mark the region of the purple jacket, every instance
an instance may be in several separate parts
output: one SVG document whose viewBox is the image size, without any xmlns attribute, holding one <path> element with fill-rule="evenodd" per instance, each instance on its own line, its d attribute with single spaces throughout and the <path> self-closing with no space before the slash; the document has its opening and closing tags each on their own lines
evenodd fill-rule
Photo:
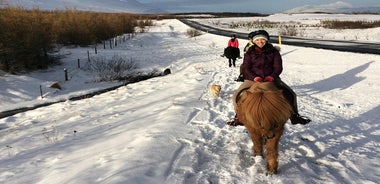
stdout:
<svg viewBox="0 0 380 184">
<path fill-rule="evenodd" d="M 261 49 L 255 45 L 250 47 L 248 51 L 245 53 L 243 61 L 243 75 L 245 80 L 252 80 L 258 76 L 264 78 L 267 76 L 271 76 L 276 79 L 277 79 L 281 73 L 283 69 L 282 64 L 282 59 L 280 53 L 272 44 L 268 43 Z"/>
</svg>

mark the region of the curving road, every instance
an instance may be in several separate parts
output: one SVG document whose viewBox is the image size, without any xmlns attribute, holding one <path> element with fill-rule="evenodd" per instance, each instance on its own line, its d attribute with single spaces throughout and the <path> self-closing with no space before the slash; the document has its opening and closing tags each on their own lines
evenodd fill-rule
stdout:
<svg viewBox="0 0 380 184">
<path fill-rule="evenodd" d="M 305 38 L 301 38 L 286 36 L 282 36 L 282 44 L 298 46 L 318 48 L 325 49 L 341 51 L 361 53 L 376 54 L 380 54 L 380 43 L 360 42 L 352 41 L 330 40 L 309 39 Z M 189 26 L 195 29 L 210 33 L 229 37 L 231 34 L 235 34 L 237 38 L 243 39 L 247 39 L 247 33 L 243 33 L 239 32 L 229 31 L 202 24 L 198 22 L 186 19 L 180 19 L 180 21 Z M 278 36 L 271 36 L 270 38 L 273 43 L 278 41 Z"/>
</svg>

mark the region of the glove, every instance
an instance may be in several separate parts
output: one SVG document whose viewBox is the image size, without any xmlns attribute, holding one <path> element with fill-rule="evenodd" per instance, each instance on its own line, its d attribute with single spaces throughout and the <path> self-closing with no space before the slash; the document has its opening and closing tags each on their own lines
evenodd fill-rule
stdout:
<svg viewBox="0 0 380 184">
<path fill-rule="evenodd" d="M 274 78 L 271 76 L 266 76 L 264 80 L 264 81 L 269 82 L 274 82 Z"/>
<path fill-rule="evenodd" d="M 253 81 L 258 82 L 263 82 L 263 79 L 260 77 L 254 77 Z"/>
</svg>

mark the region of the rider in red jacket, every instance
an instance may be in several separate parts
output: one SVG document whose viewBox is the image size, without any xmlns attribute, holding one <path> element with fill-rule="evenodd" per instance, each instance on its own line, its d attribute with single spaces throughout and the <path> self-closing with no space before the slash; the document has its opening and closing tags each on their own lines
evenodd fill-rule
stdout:
<svg viewBox="0 0 380 184">
<path fill-rule="evenodd" d="M 228 41 L 228 45 L 226 49 L 225 50 L 225 54 L 226 56 L 229 60 L 229 67 L 234 66 L 235 68 L 236 64 L 236 57 L 237 59 L 240 55 L 239 44 L 238 38 L 237 40 L 236 35 L 232 34 L 234 35 L 231 35 L 231 39 Z"/>
<path fill-rule="evenodd" d="M 230 47 L 239 48 L 239 44 L 238 40 L 235 35 L 231 35 L 231 38 L 228 42 L 228 47 Z"/>
</svg>

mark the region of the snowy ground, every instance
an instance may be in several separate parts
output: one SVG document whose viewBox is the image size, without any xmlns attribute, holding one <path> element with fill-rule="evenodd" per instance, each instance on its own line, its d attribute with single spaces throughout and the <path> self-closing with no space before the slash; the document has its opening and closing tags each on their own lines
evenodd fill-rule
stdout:
<svg viewBox="0 0 380 184">
<path fill-rule="evenodd" d="M 0 183 L 138 183 L 312 183 L 378 183 L 380 179 L 380 159 L 379 154 L 380 126 L 379 122 L 380 106 L 380 83 L 378 78 L 380 69 L 380 55 L 361 54 L 281 45 L 284 67 L 282 78 L 297 92 L 301 114 L 309 117 L 314 121 L 306 126 L 287 124 L 280 145 L 279 174 L 266 177 L 264 160 L 252 157 L 251 141 L 244 127 L 229 127 L 224 123 L 234 116 L 230 97 L 240 83 L 234 81 L 238 74 L 238 68 L 229 68 L 226 59 L 219 57 L 229 38 L 207 34 L 194 38 L 184 36 L 188 27 L 176 20 L 161 20 L 147 33 L 141 34 L 113 49 L 100 50 L 98 55 L 110 56 L 117 54 L 128 56 L 137 62 L 142 70 L 171 68 L 172 74 L 128 85 L 94 97 L 77 101 L 67 101 L 0 119 Z M 18 76 L 8 75 L 0 76 L 0 111 L 66 98 L 116 84 L 93 83 L 94 77 L 80 69 L 76 69 L 78 57 L 85 61 L 87 48 L 78 49 L 66 48 L 61 51 L 65 55 L 64 64 L 47 70 Z M 222 86 L 221 96 L 215 99 L 207 91 L 210 84 L 218 84 Z M 49 89 L 47 85 L 58 80 L 63 86 L 62 90 Z M 63 68 L 69 69 L 70 81 L 64 81 Z M 44 98 L 40 99 L 39 84 L 43 86 Z M 241 48 L 246 44 L 247 40 L 240 40 Z"/>
<path fill-rule="evenodd" d="M 376 21 L 380 21 L 380 15 L 372 14 L 361 14 L 357 15 L 353 14 L 352 15 L 348 14 L 275 14 L 265 17 L 254 17 L 232 18 L 220 18 L 198 19 L 199 22 L 213 26 L 220 27 L 224 29 L 229 29 L 230 25 L 236 24 L 241 26 L 231 29 L 231 30 L 248 33 L 255 29 L 265 29 L 272 35 L 281 35 L 281 30 L 285 29 L 286 26 L 291 28 L 286 28 L 290 31 L 293 26 L 296 26 L 296 31 L 297 37 L 312 38 L 330 40 L 328 39 L 337 40 L 343 40 L 373 42 L 380 43 L 380 27 L 365 29 L 329 29 L 321 27 L 321 21 L 332 21 L 336 20 L 345 21 L 363 21 L 367 22 Z M 275 24 L 268 27 L 264 27 L 254 28 L 245 26 L 243 25 L 252 22 L 263 22 L 264 26 L 268 21 Z"/>
</svg>

